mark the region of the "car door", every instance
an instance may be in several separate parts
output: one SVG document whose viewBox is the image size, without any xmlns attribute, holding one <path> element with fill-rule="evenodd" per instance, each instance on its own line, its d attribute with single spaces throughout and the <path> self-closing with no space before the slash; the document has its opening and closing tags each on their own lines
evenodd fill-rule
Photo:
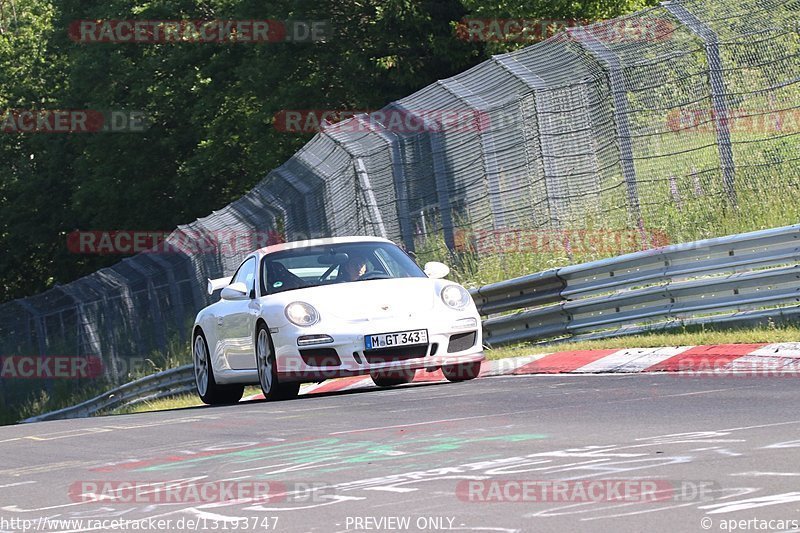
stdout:
<svg viewBox="0 0 800 533">
<path fill-rule="evenodd" d="M 250 297 L 243 300 L 224 300 L 223 311 L 220 316 L 221 320 L 220 328 L 223 341 L 222 347 L 223 353 L 231 369 L 239 370 L 250 369 L 255 369 L 254 340 L 255 322 L 257 318 L 258 310 L 256 298 L 257 260 L 256 256 L 251 256 L 243 262 L 234 276 L 231 283 L 244 283 L 248 288 Z"/>
</svg>

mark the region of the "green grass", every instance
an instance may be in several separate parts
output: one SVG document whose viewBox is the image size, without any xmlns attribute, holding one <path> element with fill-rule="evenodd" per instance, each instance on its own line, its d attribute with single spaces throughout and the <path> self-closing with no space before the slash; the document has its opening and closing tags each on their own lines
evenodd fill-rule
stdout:
<svg viewBox="0 0 800 533">
<path fill-rule="evenodd" d="M 800 342 L 800 327 L 792 325 L 780 326 L 775 325 L 755 328 L 723 330 L 716 330 L 709 328 L 687 328 L 670 333 L 657 333 L 627 336 L 614 338 L 575 342 L 564 342 L 550 345 L 526 343 L 492 349 L 486 352 L 488 359 L 498 359 L 528 355 L 550 353 L 562 351 L 608 349 L 640 348 L 729 344 L 753 344 L 783 342 Z"/>
<path fill-rule="evenodd" d="M 143 402 L 130 406 L 126 406 L 107 412 L 98 414 L 97 416 L 130 414 L 168 410 L 203 406 L 204 404 L 196 394 L 185 394 L 174 397 Z M 262 393 L 259 387 L 246 387 L 243 397 L 246 397 Z"/>
<path fill-rule="evenodd" d="M 179 396 L 144 402 L 131 406 L 124 407 L 105 413 L 101 413 L 97 416 L 131 414 L 185 408 L 196 407 L 204 405 L 196 394 L 185 394 Z"/>
</svg>

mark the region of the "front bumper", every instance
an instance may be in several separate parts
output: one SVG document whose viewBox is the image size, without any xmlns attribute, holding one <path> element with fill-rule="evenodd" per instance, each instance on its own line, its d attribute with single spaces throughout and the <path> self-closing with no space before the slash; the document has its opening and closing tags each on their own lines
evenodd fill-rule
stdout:
<svg viewBox="0 0 800 533">
<path fill-rule="evenodd" d="M 456 317 L 444 325 L 418 320 L 371 320 L 356 324 L 339 325 L 335 328 L 316 327 L 303 329 L 290 327 L 273 332 L 273 340 L 276 350 L 277 370 L 280 377 L 285 380 L 320 380 L 337 377 L 363 375 L 382 370 L 425 369 L 432 370 L 444 366 L 482 361 L 484 357 L 479 317 L 465 314 Z M 428 344 L 377 350 L 365 350 L 365 336 L 426 328 L 428 332 Z M 329 335 L 334 342 L 297 347 L 297 338 L 302 335 Z"/>
</svg>

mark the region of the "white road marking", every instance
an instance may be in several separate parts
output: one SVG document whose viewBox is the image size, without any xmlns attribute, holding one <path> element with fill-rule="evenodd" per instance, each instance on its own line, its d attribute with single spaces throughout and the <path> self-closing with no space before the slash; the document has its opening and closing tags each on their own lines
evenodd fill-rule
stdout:
<svg viewBox="0 0 800 533">
<path fill-rule="evenodd" d="M 236 474 L 255 471 L 287 466 L 295 463 L 283 463 L 252 468 L 236 470 L 232 471 L 232 473 Z"/>
<path fill-rule="evenodd" d="M 24 481 L 26 482 L 21 482 L 8 484 L 4 485 L 0 485 L 0 489 L 7 488 L 30 484 L 34 484 L 38 482 L 34 481 Z"/>
<path fill-rule="evenodd" d="M 776 494 L 771 495 L 723 503 L 701 506 L 698 507 L 699 509 L 708 510 L 708 514 L 715 514 L 728 513 L 775 505 L 792 504 L 790 503 L 800 502 L 800 492 L 790 492 L 786 493 Z"/>
<path fill-rule="evenodd" d="M 800 477 L 800 472 L 765 472 L 754 471 L 750 472 L 744 472 L 728 474 L 731 476 L 750 477 L 766 477 L 770 476 L 787 477 Z"/>
</svg>

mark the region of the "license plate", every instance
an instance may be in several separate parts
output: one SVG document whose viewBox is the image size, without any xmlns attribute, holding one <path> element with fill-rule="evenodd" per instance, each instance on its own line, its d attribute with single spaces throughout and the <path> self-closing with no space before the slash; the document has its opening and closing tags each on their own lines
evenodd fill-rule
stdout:
<svg viewBox="0 0 800 533">
<path fill-rule="evenodd" d="M 369 350 L 389 347 L 419 345 L 428 343 L 428 331 L 424 330 L 415 330 L 381 334 L 369 335 L 365 336 L 365 348 Z"/>
</svg>

